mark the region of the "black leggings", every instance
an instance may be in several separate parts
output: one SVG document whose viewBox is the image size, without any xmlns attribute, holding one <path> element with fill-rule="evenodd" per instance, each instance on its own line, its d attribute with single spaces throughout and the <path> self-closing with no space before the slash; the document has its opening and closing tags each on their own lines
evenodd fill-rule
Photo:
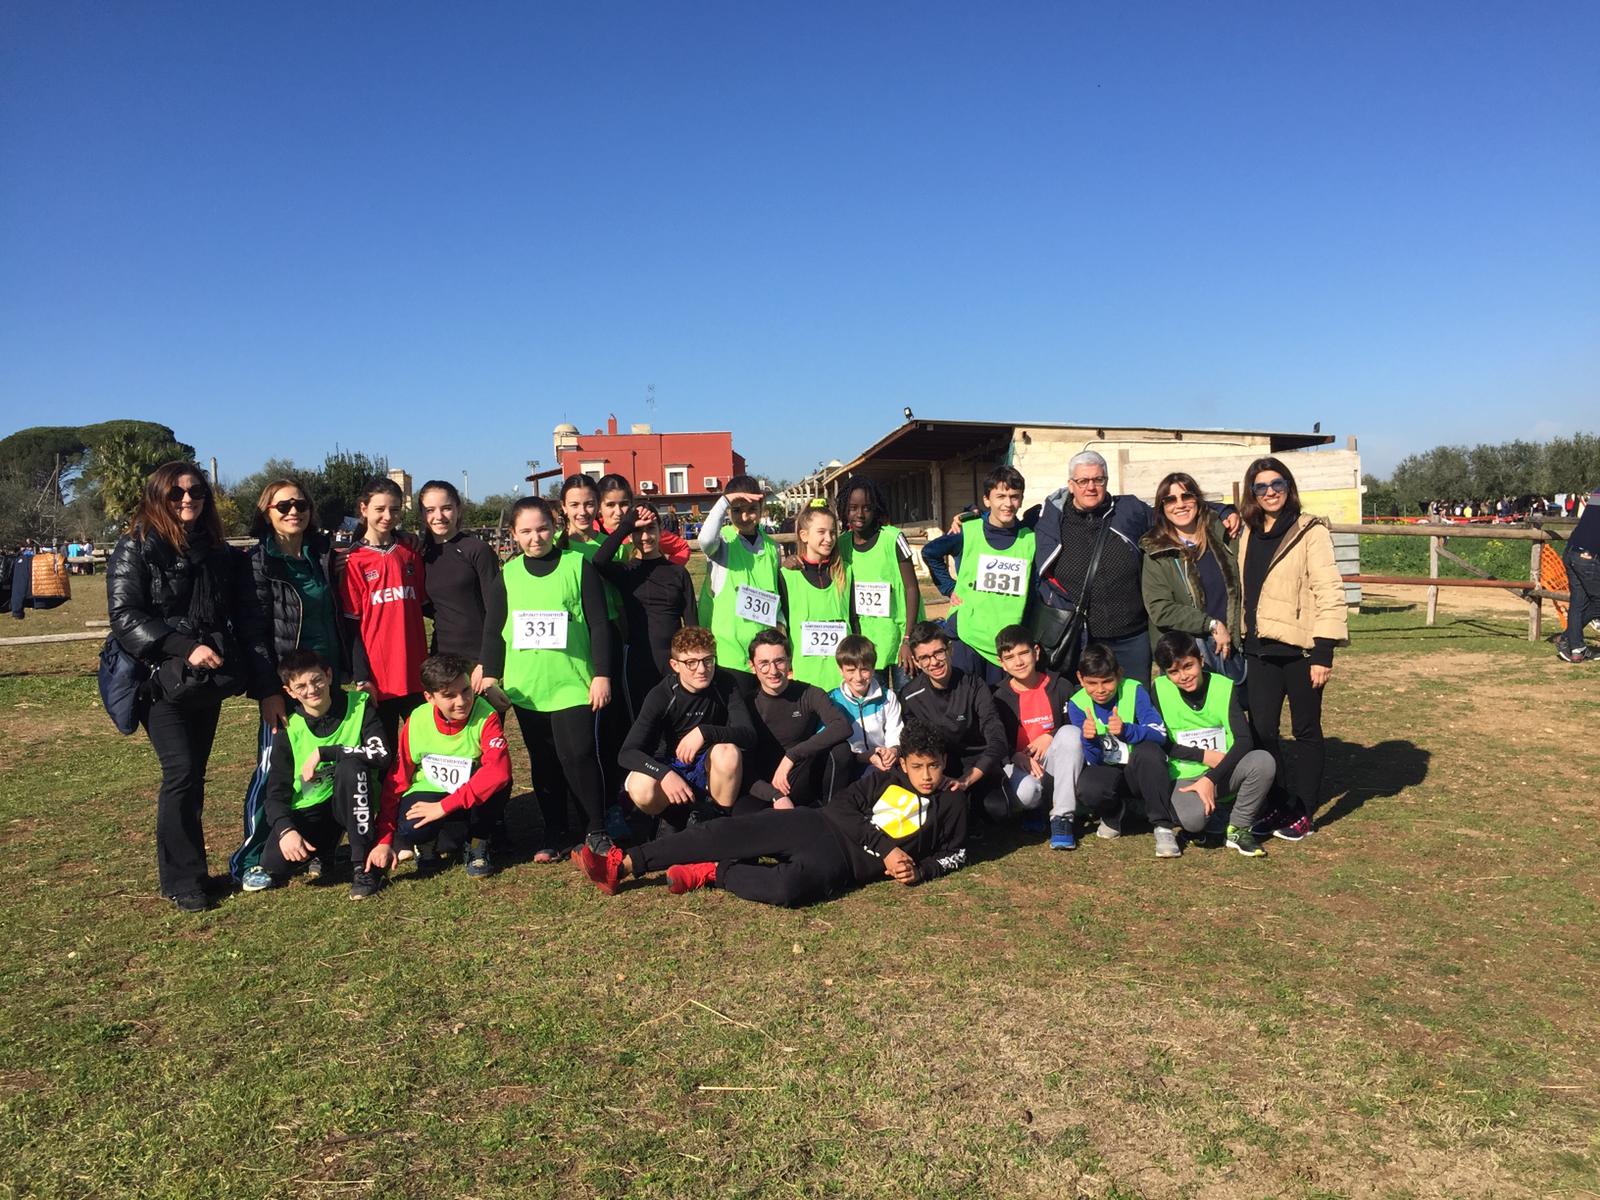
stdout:
<svg viewBox="0 0 1600 1200">
<path fill-rule="evenodd" d="M 820 810 L 797 808 L 767 811 L 695 825 L 686 830 L 654 840 L 628 852 L 637 875 L 676 865 L 717 862 L 716 884 L 744 899 L 791 908 L 837 894 L 854 884 L 853 870 L 834 826 Z"/>
<path fill-rule="evenodd" d="M 1172 819 L 1169 800 L 1172 784 L 1168 773 L 1166 756 L 1160 744 L 1150 741 L 1140 741 L 1130 746 L 1128 763 L 1124 766 L 1100 764 L 1084 766 L 1076 785 L 1076 798 L 1079 811 L 1108 818 L 1113 827 L 1120 828 L 1126 797 L 1135 799 L 1141 804 L 1145 817 L 1153 824 L 1177 824 Z"/>
<path fill-rule="evenodd" d="M 560 850 L 579 840 L 572 835 L 568 799 L 575 800 L 582 813 L 587 834 L 604 831 L 603 778 L 597 745 L 595 712 L 586 704 L 552 712 L 541 712 L 515 707 L 518 724 L 530 758 L 530 773 L 544 825 L 545 845 Z"/>
<path fill-rule="evenodd" d="M 156 836 L 158 872 L 161 895 L 172 897 L 203 891 L 209 875 L 202 824 L 206 769 L 220 714 L 221 699 L 208 689 L 195 698 L 176 701 L 156 700 L 151 703 L 143 724 L 162 769 L 162 781 L 157 801 Z"/>
<path fill-rule="evenodd" d="M 366 860 L 376 842 L 376 794 L 370 769 L 354 756 L 337 759 L 334 766 L 334 791 L 329 801 L 290 813 L 291 826 L 309 843 L 325 865 L 331 866 L 333 852 L 343 834 L 348 834 L 353 868 L 363 870 Z M 261 866 L 276 878 L 287 875 L 293 867 L 283 856 L 279 843 L 282 828 L 268 834 L 261 856 Z"/>
<path fill-rule="evenodd" d="M 1277 766 L 1277 778 L 1290 786 L 1291 802 L 1307 815 L 1313 814 L 1319 801 L 1325 756 L 1322 722 L 1323 689 L 1310 685 L 1311 662 L 1308 657 L 1283 658 L 1248 655 L 1248 671 L 1245 682 L 1249 705 L 1249 720 L 1257 745 L 1271 754 Z M 1288 698 L 1295 749 L 1293 772 L 1288 771 L 1283 760 L 1279 729 L 1283 705 Z"/>
<path fill-rule="evenodd" d="M 509 784 L 482 803 L 451 813 L 427 825 L 418 827 L 406 816 L 409 808 L 419 800 L 439 800 L 438 795 L 425 793 L 399 798 L 395 841 L 410 845 L 436 843 L 439 854 L 447 858 L 458 852 L 471 840 L 488 840 L 499 835 L 510 793 Z"/>
</svg>

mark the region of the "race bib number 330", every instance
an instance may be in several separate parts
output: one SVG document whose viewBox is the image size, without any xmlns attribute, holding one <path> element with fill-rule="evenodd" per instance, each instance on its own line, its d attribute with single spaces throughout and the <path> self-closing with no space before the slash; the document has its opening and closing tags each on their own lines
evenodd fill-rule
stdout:
<svg viewBox="0 0 1600 1200">
<path fill-rule="evenodd" d="M 1022 559 L 993 555 L 985 555 L 980 557 L 975 578 L 975 589 L 980 592 L 1017 597 L 1023 596 L 1027 565 Z"/>
<path fill-rule="evenodd" d="M 745 585 L 740 585 L 736 587 L 735 608 L 735 616 L 767 626 L 776 626 L 779 601 L 779 596 L 775 593 Z"/>
<path fill-rule="evenodd" d="M 551 611 L 535 611 L 521 610 L 513 613 L 513 648 L 517 650 L 544 649 L 563 650 L 567 648 L 569 615 L 565 610 Z"/>
<path fill-rule="evenodd" d="M 467 782 L 472 772 L 473 760 L 463 757 L 432 754 L 425 754 L 420 765 L 424 776 L 433 784 L 447 792 L 453 792 Z"/>
</svg>

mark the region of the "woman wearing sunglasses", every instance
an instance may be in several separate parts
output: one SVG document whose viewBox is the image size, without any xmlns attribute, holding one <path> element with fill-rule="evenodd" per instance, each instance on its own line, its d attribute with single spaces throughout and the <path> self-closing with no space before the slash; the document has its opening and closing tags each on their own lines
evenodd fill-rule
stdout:
<svg viewBox="0 0 1600 1200">
<path fill-rule="evenodd" d="M 1248 663 L 1246 686 L 1252 734 L 1277 762 L 1277 776 L 1290 789 L 1286 811 L 1270 822 L 1275 836 L 1294 842 L 1311 833 L 1323 776 L 1324 752 L 1321 716 L 1324 685 L 1330 679 L 1335 645 L 1349 637 L 1343 583 L 1335 561 L 1331 533 L 1326 519 L 1303 514 L 1293 474 L 1278 458 L 1266 457 L 1255 460 L 1245 472 L 1240 510 L 1245 523 L 1237 551 L 1242 586 L 1244 649 Z M 1286 771 L 1278 736 L 1284 699 L 1288 700 L 1296 751 L 1293 771 Z"/>
<path fill-rule="evenodd" d="M 332 582 L 333 540 L 315 527 L 315 508 L 306 490 L 295 480 L 283 478 L 266 483 L 259 496 L 251 532 L 259 541 L 246 553 L 257 619 L 264 634 L 265 652 L 251 663 L 251 694 L 259 698 L 261 716 L 256 767 L 247 789 L 244 808 L 243 842 L 230 858 L 230 873 L 237 883 L 258 866 L 267 831 L 263 807 L 274 736 L 283 729 L 287 703 L 277 671 L 279 659 L 293 649 L 312 649 L 334 667 L 336 682 L 348 678 L 348 655 L 344 652 Z"/>
<path fill-rule="evenodd" d="M 1139 540 L 1144 554 L 1142 569 L 1142 596 L 1155 640 L 1173 630 L 1191 634 L 1199 644 L 1207 666 L 1233 680 L 1242 680 L 1246 669 L 1239 641 L 1241 606 L 1237 560 L 1220 516 L 1207 504 L 1193 476 L 1177 471 L 1163 478 L 1156 489 L 1151 530 Z"/>
<path fill-rule="evenodd" d="M 108 609 L 112 632 L 126 653 L 149 667 L 148 702 L 141 719 L 163 770 L 156 815 L 157 861 L 161 893 L 183 911 L 196 912 L 209 908 L 207 860 L 202 825 L 205 774 L 223 700 L 244 690 L 246 649 L 252 658 L 264 653 L 253 617 L 241 555 L 226 544 L 209 486 L 198 466 L 174 461 L 157 468 L 148 481 L 125 534 L 117 541 L 107 568 Z"/>
</svg>

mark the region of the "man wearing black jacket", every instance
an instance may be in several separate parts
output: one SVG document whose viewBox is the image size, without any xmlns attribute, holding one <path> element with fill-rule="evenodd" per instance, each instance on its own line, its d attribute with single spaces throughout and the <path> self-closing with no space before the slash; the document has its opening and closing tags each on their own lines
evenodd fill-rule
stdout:
<svg viewBox="0 0 1600 1200">
<path fill-rule="evenodd" d="M 604 892 L 614 895 L 622 879 L 664 869 L 674 895 L 705 886 L 722 887 L 747 900 L 796 907 L 887 876 L 907 887 L 946 875 L 965 866 L 966 804 L 960 793 L 947 787 L 944 770 L 947 748 L 939 733 L 925 724 L 910 721 L 902 734 L 900 761 L 889 771 L 873 769 L 821 809 L 775 809 L 734 820 L 702 824 L 625 852 L 615 847 L 603 858 L 584 847 L 580 851 L 581 866 Z"/>
<path fill-rule="evenodd" d="M 671 673 L 648 692 L 619 752 L 618 765 L 627 772 L 624 787 L 631 801 L 646 815 L 659 816 L 670 806 L 690 806 L 707 795 L 720 809 L 731 809 L 739 794 L 744 754 L 755 748 L 756 734 L 745 699 L 728 671 L 716 668 L 716 638 L 709 629 L 695 626 L 680 628 L 672 637 L 668 663 Z"/>
<path fill-rule="evenodd" d="M 975 805 L 986 805 L 991 795 L 1001 793 L 1001 769 L 1007 757 L 1005 733 L 988 685 L 952 665 L 949 652 L 950 638 L 936 621 L 923 621 L 914 626 L 909 637 L 914 662 L 921 673 L 901 694 L 903 716 L 929 724 L 943 736 L 947 747 L 946 772 L 950 789 L 969 793 Z"/>
</svg>

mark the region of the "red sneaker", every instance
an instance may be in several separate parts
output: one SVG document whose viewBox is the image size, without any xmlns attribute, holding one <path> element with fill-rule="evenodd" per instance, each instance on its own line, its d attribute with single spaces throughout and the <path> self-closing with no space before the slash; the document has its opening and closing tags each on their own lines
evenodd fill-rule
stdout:
<svg viewBox="0 0 1600 1200">
<path fill-rule="evenodd" d="M 596 855 L 586 844 L 579 847 L 578 857 L 580 865 L 586 874 L 605 894 L 616 895 L 621 877 L 623 854 L 621 849 L 613 845 L 604 856 Z"/>
<path fill-rule="evenodd" d="M 680 894 L 701 888 L 715 885 L 717 864 L 713 862 L 697 863 L 671 866 L 666 869 L 669 893 Z"/>
</svg>

